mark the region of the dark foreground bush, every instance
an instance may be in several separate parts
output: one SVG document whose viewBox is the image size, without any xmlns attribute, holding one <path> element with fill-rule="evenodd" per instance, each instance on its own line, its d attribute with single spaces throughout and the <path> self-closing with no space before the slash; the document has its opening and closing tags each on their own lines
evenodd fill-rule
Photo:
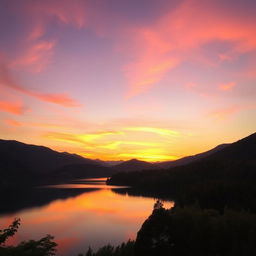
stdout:
<svg viewBox="0 0 256 256">
<path fill-rule="evenodd" d="M 256 215 L 248 212 L 227 210 L 222 214 L 215 210 L 203 210 L 197 207 L 186 207 L 184 208 L 176 208 L 169 210 L 163 208 L 155 209 L 150 217 L 146 220 L 138 234 L 135 245 L 135 255 L 140 256 L 150 256 L 161 255 L 182 256 L 194 255 L 201 256 L 243 256 L 256 255 Z"/>
<path fill-rule="evenodd" d="M 119 246 L 116 247 L 109 245 L 99 248 L 95 253 L 90 247 L 88 250 L 86 254 L 79 254 L 79 256 L 134 256 L 134 241 L 129 241 L 125 243 L 123 243 Z"/>
<path fill-rule="evenodd" d="M 20 219 L 15 219 L 11 225 L 7 228 L 2 230 L 0 230 L 0 256 L 54 256 L 56 251 L 56 247 L 57 245 L 53 240 L 54 237 L 50 236 L 52 235 L 46 235 L 46 236 L 39 240 L 34 240 L 24 241 L 20 243 L 16 246 L 9 246 L 5 245 L 5 242 L 16 233 L 20 224 Z"/>
</svg>

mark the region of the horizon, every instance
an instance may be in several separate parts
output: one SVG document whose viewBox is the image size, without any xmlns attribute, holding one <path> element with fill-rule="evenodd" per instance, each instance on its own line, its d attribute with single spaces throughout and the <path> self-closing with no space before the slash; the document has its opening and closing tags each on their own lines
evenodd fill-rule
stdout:
<svg viewBox="0 0 256 256">
<path fill-rule="evenodd" d="M 0 45 L 0 131 L 2 139 L 21 141 L 28 144 L 45 146 L 57 151 L 74 153 L 87 158 L 114 161 L 136 159 L 149 162 L 159 162 L 175 160 L 207 151 L 223 143 L 231 143 L 253 134 L 256 126 L 256 68 L 256 18 L 255 14 L 256 2 L 251 0 L 211 1 L 186 0 L 182 1 L 155 0 L 128 1 L 108 0 L 103 2 L 96 0 L 31 1 L 3 0 L 0 4 L 0 14 L 2 38 Z"/>
<path fill-rule="evenodd" d="M 124 159 L 106 160 L 98 158 L 94 159 L 95 158 L 88 158 L 84 156 L 80 155 L 77 154 L 77 155 L 87 159 L 98 161 L 109 162 L 124 162 L 133 160 L 142 161 L 143 161 L 154 164 L 155 163 L 162 163 L 167 161 L 147 161 L 137 158 Z M 241 138 L 240 139 L 233 142 L 226 143 L 224 142 L 221 144 L 214 146 L 214 147 L 207 150 L 206 151 L 197 153 L 197 154 L 184 156 L 185 157 L 178 158 L 174 160 L 169 160 L 171 161 L 175 161 L 183 158 L 186 157 L 196 156 L 198 154 L 204 153 L 205 153 L 214 149 L 220 146 L 225 145 L 230 145 L 244 139 L 256 134 L 256 132 L 250 134 L 245 137 Z M 28 144 L 24 142 L 15 140 L 5 140 L 8 141 L 12 141 L 24 144 L 30 146 L 46 147 L 47 148 L 51 150 L 54 150 L 51 148 L 47 147 L 43 145 L 32 144 Z M 76 154 L 65 151 L 55 151 L 61 153 Z M 0 137 L 0 140 L 4 140 L 5 139 L 1 139 Z"/>
</svg>

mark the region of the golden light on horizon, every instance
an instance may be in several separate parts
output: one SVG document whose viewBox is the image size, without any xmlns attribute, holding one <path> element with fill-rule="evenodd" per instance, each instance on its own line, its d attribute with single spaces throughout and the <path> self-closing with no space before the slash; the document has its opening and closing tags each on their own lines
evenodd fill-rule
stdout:
<svg viewBox="0 0 256 256">
<path fill-rule="evenodd" d="M 252 1 L 246 1 L 237 8 L 237 0 L 231 5 L 222 1 L 197 1 L 193 0 L 179 1 L 164 1 L 160 4 L 156 1 L 150 1 L 146 4 L 136 5 L 138 11 L 134 12 L 134 1 L 127 1 L 125 9 L 123 1 L 113 1 L 116 8 L 104 8 L 92 1 L 32 1 L 6 1 L 8 8 L 2 8 L 2 43 L 0 47 L 0 134 L 3 139 L 13 139 L 27 143 L 47 146 L 57 150 L 78 153 L 87 157 L 112 159 L 132 157 L 152 161 L 174 159 L 208 150 L 223 142 L 233 142 L 254 132 L 256 124 L 255 85 L 256 78 L 255 67 L 256 40 L 255 31 L 256 20 L 253 12 L 256 4 Z M 26 21 L 28 16 L 32 22 Z M 8 9 L 8 15 L 3 12 Z"/>
</svg>

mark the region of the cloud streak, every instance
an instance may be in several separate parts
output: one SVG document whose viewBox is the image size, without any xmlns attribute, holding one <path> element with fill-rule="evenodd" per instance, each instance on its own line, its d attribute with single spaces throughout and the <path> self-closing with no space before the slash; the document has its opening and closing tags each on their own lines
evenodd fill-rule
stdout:
<svg viewBox="0 0 256 256">
<path fill-rule="evenodd" d="M 177 131 L 167 129 L 151 127 L 129 127 L 124 129 L 128 131 L 144 132 L 149 133 L 147 132 L 152 133 L 153 133 L 164 136 L 178 136 L 181 134 Z"/>
<path fill-rule="evenodd" d="M 33 90 L 28 89 L 21 85 L 16 82 L 11 73 L 7 65 L 2 63 L 1 65 L 0 63 L 0 85 L 4 86 L 6 88 L 12 89 L 24 94 L 38 99 L 42 101 L 52 103 L 66 107 L 77 107 L 81 105 L 76 101 L 65 94 L 44 93 Z"/>
<path fill-rule="evenodd" d="M 57 42 L 53 41 L 38 41 L 40 42 L 33 43 L 33 45 L 29 47 L 28 48 L 22 56 L 13 61 L 10 65 L 14 68 L 20 68 L 25 69 L 23 68 L 30 70 L 30 71 L 38 73 L 44 70 L 46 66 L 50 63 L 50 59 L 54 52 L 54 48 Z"/>
<path fill-rule="evenodd" d="M 0 111 L 1 111 L 17 115 L 21 115 L 24 114 L 25 110 L 25 109 L 22 102 L 18 101 L 0 101 Z"/>
</svg>

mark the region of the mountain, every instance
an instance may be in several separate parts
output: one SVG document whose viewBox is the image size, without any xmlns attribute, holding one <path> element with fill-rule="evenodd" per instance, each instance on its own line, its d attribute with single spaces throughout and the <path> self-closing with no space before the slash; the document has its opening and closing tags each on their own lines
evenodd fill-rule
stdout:
<svg viewBox="0 0 256 256">
<path fill-rule="evenodd" d="M 230 144 L 221 144 L 210 150 L 205 152 L 190 156 L 184 157 L 180 159 L 172 161 L 168 161 L 154 164 L 159 168 L 164 168 L 164 169 L 173 167 L 180 166 L 195 162 L 211 155 L 214 153 L 219 151 L 223 149 L 229 145 Z"/>
<path fill-rule="evenodd" d="M 186 204 L 199 201 L 201 206 L 209 208 L 214 208 L 223 209 L 227 206 L 237 208 L 251 209 L 256 212 L 256 201 L 251 199 L 256 197 L 256 132 L 248 137 L 226 146 L 222 149 L 198 161 L 185 165 L 157 171 L 153 170 L 114 174 L 108 182 L 109 184 L 122 185 L 127 185 L 144 191 L 161 193 L 171 197 L 181 204 Z"/>
<path fill-rule="evenodd" d="M 99 164 L 103 166 L 107 166 L 109 167 L 113 166 L 118 165 L 124 162 L 123 160 L 109 161 L 97 159 L 94 159 L 94 161 L 95 161 Z"/>
<path fill-rule="evenodd" d="M 26 183 L 38 183 L 38 181 L 46 181 L 57 180 L 64 177 L 75 178 L 97 177 L 102 176 L 108 176 L 115 171 L 101 165 L 96 161 L 79 156 L 75 154 L 70 154 L 66 152 L 62 153 L 58 152 L 46 147 L 27 144 L 11 140 L 0 140 L 0 185 L 7 187 L 11 184 Z M 68 175 L 67 171 L 71 172 Z"/>
<path fill-rule="evenodd" d="M 126 161 L 122 160 L 117 160 L 115 161 L 100 161 L 106 166 L 115 166 L 120 164 Z"/>
<path fill-rule="evenodd" d="M 120 172 L 128 172 L 142 170 L 150 169 L 154 169 L 156 168 L 155 165 L 145 161 L 141 161 L 136 159 L 130 159 L 132 160 L 125 161 L 117 165 L 113 166 L 114 169 Z"/>
<path fill-rule="evenodd" d="M 61 153 L 53 150 L 49 148 L 42 146 L 33 145 L 22 143 L 17 141 L 9 140 L 0 140 L 0 158 L 2 163 L 3 159 L 5 163 L 6 162 L 25 167 L 35 172 L 49 172 L 56 169 L 69 164 L 99 164 L 92 160 L 84 158 L 75 154 L 70 154 L 66 152 Z"/>
</svg>

